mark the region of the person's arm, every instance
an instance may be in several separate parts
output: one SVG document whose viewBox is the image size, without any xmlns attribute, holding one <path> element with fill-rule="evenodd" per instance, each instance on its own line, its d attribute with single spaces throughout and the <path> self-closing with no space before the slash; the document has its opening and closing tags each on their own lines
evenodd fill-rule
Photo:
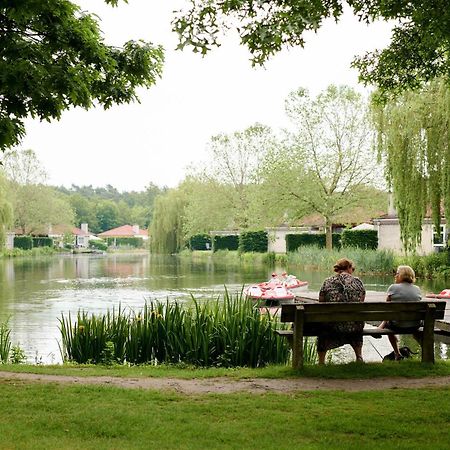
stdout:
<svg viewBox="0 0 450 450">
<path fill-rule="evenodd" d="M 320 302 L 324 302 L 326 301 L 325 298 L 325 288 L 324 290 L 325 283 L 323 283 L 319 292 L 319 297 L 318 301 Z"/>
<path fill-rule="evenodd" d="M 392 296 L 394 292 L 392 291 L 396 288 L 393 287 L 396 285 L 393 285 L 389 286 L 387 293 L 386 302 L 391 302 L 392 300 Z"/>
</svg>

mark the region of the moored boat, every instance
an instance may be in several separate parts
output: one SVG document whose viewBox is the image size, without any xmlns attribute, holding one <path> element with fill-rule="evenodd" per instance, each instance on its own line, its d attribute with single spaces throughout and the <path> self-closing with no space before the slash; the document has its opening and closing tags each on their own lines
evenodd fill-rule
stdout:
<svg viewBox="0 0 450 450">
<path fill-rule="evenodd" d="M 309 282 L 298 280 L 295 276 L 284 273 L 279 277 L 276 273 L 272 273 L 272 277 L 269 281 L 249 286 L 244 292 L 248 297 L 261 302 L 263 304 L 276 305 L 288 301 L 293 301 L 297 292 L 307 289 L 308 283 Z"/>
<path fill-rule="evenodd" d="M 444 289 L 438 294 L 431 293 L 427 293 L 426 296 L 427 298 L 446 299 L 450 299 L 450 289 Z"/>
</svg>

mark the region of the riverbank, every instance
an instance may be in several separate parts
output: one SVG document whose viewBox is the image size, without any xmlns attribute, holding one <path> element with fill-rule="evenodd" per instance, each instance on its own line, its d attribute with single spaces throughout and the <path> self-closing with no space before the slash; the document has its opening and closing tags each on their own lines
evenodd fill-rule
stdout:
<svg viewBox="0 0 450 450">
<path fill-rule="evenodd" d="M 391 275 L 398 265 L 410 265 L 415 271 L 417 277 L 425 279 L 441 278 L 446 280 L 450 275 L 450 252 L 444 252 L 421 256 L 417 255 L 396 255 L 390 250 L 377 250 L 361 249 L 353 247 L 329 250 L 313 246 L 305 246 L 286 254 L 262 253 L 240 253 L 236 251 L 221 250 L 214 253 L 210 251 L 193 251 L 185 250 L 178 255 L 183 258 L 191 257 L 194 261 L 211 258 L 215 260 L 222 260 L 246 264 L 252 263 L 261 263 L 274 266 L 278 265 L 289 271 L 293 271 L 297 268 L 304 270 L 318 270 L 327 271 L 332 268 L 336 260 L 344 257 L 353 260 L 359 273 L 371 275 Z"/>
</svg>

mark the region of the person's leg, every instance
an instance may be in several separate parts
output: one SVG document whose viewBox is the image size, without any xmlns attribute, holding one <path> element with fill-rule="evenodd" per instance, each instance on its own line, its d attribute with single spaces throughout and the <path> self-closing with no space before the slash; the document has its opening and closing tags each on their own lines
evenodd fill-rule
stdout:
<svg viewBox="0 0 450 450">
<path fill-rule="evenodd" d="M 325 364 L 326 351 L 318 351 L 318 355 L 319 365 L 321 365 Z"/>
<path fill-rule="evenodd" d="M 394 351 L 396 360 L 402 359 L 402 357 L 399 351 L 398 345 L 398 341 L 396 336 L 394 335 L 388 335 L 388 338 Z"/>
<path fill-rule="evenodd" d="M 363 361 L 362 352 L 362 344 L 358 344 L 360 343 L 356 344 L 351 344 L 352 347 L 355 353 L 356 361 Z"/>
<path fill-rule="evenodd" d="M 384 321 L 379 324 L 381 325 L 378 325 L 378 328 L 382 329 L 386 328 L 387 322 L 388 321 Z"/>
</svg>

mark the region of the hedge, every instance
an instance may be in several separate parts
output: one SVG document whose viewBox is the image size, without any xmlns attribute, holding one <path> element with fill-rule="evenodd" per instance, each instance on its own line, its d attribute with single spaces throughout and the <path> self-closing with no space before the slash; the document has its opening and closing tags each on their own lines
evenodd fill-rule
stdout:
<svg viewBox="0 0 450 450">
<path fill-rule="evenodd" d="M 266 231 L 254 231 L 250 232 L 246 232 L 239 235 L 239 252 L 256 252 L 263 253 L 267 252 L 268 248 L 268 236 Z"/>
<path fill-rule="evenodd" d="M 211 238 L 209 235 L 205 234 L 198 234 L 190 237 L 189 242 L 189 248 L 192 250 L 207 250 L 211 249 Z"/>
<path fill-rule="evenodd" d="M 321 248 L 326 248 L 326 233 L 316 233 L 314 234 L 304 233 L 301 234 L 286 234 L 286 242 L 287 252 L 291 252 L 297 250 L 301 246 L 317 246 Z M 332 240 L 333 248 L 340 248 L 341 244 L 341 234 L 333 233 L 332 236 Z"/>
<path fill-rule="evenodd" d="M 343 230 L 341 242 L 343 247 L 355 247 L 365 249 L 378 249 L 378 234 L 376 230 Z"/>
<path fill-rule="evenodd" d="M 238 250 L 239 246 L 239 236 L 237 235 L 228 235 L 224 236 L 215 236 L 214 235 L 213 240 L 214 246 L 213 244 L 214 251 L 223 250 Z"/>
<path fill-rule="evenodd" d="M 33 240 L 31 236 L 15 236 L 14 239 L 14 248 L 19 248 L 24 250 L 28 250 L 32 249 L 33 245 Z"/>
<path fill-rule="evenodd" d="M 97 249 L 102 251 L 106 251 L 108 246 L 107 245 L 103 240 L 95 240 L 91 239 L 89 242 L 89 247 L 92 248 Z"/>
<path fill-rule="evenodd" d="M 144 241 L 142 238 L 134 237 L 123 237 L 119 238 L 108 238 L 106 239 L 108 246 L 113 245 L 118 246 L 116 247 L 127 246 L 137 248 L 145 247 L 144 246 Z"/>
<path fill-rule="evenodd" d="M 35 247 L 53 247 L 53 239 L 48 237 L 32 237 L 32 246 Z"/>
</svg>

